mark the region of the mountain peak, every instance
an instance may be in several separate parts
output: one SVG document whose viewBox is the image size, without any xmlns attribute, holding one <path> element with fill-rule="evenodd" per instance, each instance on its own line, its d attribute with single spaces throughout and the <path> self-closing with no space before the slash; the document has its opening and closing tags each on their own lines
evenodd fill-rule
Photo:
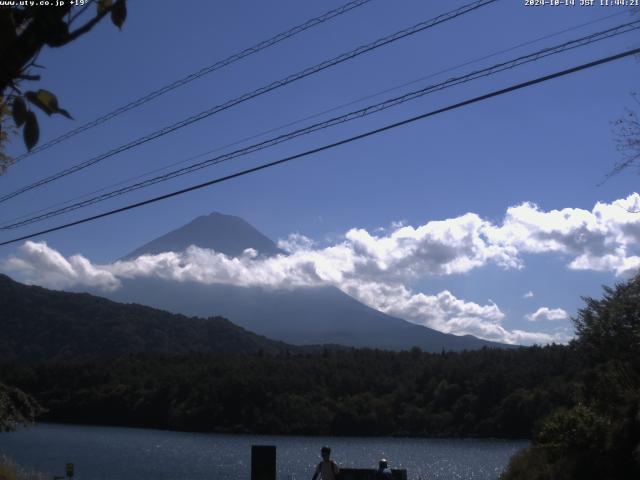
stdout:
<svg viewBox="0 0 640 480">
<path fill-rule="evenodd" d="M 202 248 L 212 249 L 220 253 L 233 257 L 241 255 L 247 248 L 254 248 L 260 255 L 269 256 L 284 253 L 274 242 L 256 229 L 242 218 L 214 211 L 207 215 L 200 216 L 185 225 L 151 241 L 124 256 L 121 260 L 130 260 L 146 254 L 157 254 L 170 251 L 177 252 L 183 251 L 192 245 Z"/>
</svg>

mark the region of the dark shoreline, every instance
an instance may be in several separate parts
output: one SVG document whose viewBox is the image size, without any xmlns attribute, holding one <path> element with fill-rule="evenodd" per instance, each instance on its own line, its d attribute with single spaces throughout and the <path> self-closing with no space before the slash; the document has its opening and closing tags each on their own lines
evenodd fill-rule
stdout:
<svg viewBox="0 0 640 480">
<path fill-rule="evenodd" d="M 507 438 L 485 437 L 438 437 L 416 436 L 390 435 L 323 435 L 301 434 L 267 433 L 224 431 L 196 431 L 165 429 L 156 427 L 116 424 L 84 423 L 79 423 L 60 421 L 47 420 L 37 422 L 32 425 L 23 426 L 18 430 L 36 427 L 43 425 L 49 425 L 79 427 L 88 427 L 120 429 L 129 429 L 155 431 L 166 433 L 180 433 L 200 435 L 218 435 L 251 436 L 288 437 L 311 438 L 320 438 L 331 437 L 343 439 L 370 439 L 374 438 L 379 439 L 404 439 L 413 440 L 454 441 L 463 441 L 467 440 L 471 441 L 504 442 L 531 442 L 532 438 Z"/>
</svg>

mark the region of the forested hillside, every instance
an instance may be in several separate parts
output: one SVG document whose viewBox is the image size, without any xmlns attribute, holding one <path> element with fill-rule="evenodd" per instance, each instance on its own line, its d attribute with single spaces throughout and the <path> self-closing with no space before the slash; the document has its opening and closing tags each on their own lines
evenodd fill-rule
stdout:
<svg viewBox="0 0 640 480">
<path fill-rule="evenodd" d="M 221 317 L 203 318 L 188 317 L 134 304 L 121 304 L 90 295 L 54 291 L 34 286 L 26 286 L 0 274 L 0 360 L 42 360 L 99 357 L 109 357 L 140 352 L 171 353 L 175 354 L 193 352 L 218 353 L 273 353 L 295 348 L 249 332 Z"/>
</svg>

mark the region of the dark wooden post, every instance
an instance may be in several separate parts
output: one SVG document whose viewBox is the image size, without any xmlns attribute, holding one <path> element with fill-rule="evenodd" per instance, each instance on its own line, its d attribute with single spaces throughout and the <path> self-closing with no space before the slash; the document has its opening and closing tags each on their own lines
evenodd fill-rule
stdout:
<svg viewBox="0 0 640 480">
<path fill-rule="evenodd" d="M 257 445 L 251 446 L 251 480 L 276 480 L 276 446 Z"/>
</svg>

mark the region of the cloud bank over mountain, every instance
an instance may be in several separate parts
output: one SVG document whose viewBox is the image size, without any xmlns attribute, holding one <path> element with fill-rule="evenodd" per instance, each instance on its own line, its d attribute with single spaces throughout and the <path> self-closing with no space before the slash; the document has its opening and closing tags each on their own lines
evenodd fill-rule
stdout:
<svg viewBox="0 0 640 480">
<path fill-rule="evenodd" d="M 409 285 L 424 277 L 463 274 L 490 264 L 506 269 L 525 269 L 524 254 L 560 254 L 569 269 L 607 271 L 619 276 L 628 275 L 638 270 L 640 263 L 637 247 L 640 236 L 640 195 L 636 193 L 611 203 L 597 203 L 591 211 L 573 208 L 544 211 L 534 204 L 526 203 L 508 208 L 501 223 L 497 224 L 483 219 L 477 213 L 469 213 L 453 218 L 428 222 L 418 227 L 396 223 L 387 229 L 372 232 L 359 228 L 348 230 L 340 241 L 328 246 L 317 245 L 313 240 L 295 233 L 277 244 L 289 254 L 265 256 L 251 248 L 236 257 L 210 250 L 192 246 L 183 251 L 147 255 L 106 265 L 96 265 L 80 254 L 66 258 L 43 242 L 25 242 L 18 255 L 5 260 L 2 268 L 23 281 L 57 289 L 86 286 L 112 291 L 120 287 L 120 279 L 146 277 L 211 284 L 216 283 L 277 289 L 307 286 L 333 285 L 373 308 L 447 333 L 470 334 L 486 339 L 510 343 L 543 343 L 568 340 L 564 328 L 552 334 L 505 329 L 502 325 L 505 315 L 494 302 L 482 305 L 460 299 L 447 290 L 434 294 L 416 292 Z M 562 310 L 544 307 L 532 314 L 528 320 L 567 320 L 568 314 Z"/>
</svg>

